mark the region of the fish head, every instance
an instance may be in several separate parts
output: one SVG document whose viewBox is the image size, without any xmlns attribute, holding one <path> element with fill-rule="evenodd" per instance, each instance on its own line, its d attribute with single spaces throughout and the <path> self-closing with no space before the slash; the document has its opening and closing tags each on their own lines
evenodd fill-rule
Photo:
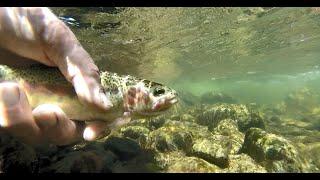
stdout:
<svg viewBox="0 0 320 180">
<path fill-rule="evenodd" d="M 147 80 L 143 79 L 133 86 L 130 87 L 124 97 L 124 104 L 125 110 L 145 117 L 158 115 L 169 109 L 178 102 L 178 98 L 177 93 L 174 89 L 168 87 L 162 84 Z"/>
</svg>

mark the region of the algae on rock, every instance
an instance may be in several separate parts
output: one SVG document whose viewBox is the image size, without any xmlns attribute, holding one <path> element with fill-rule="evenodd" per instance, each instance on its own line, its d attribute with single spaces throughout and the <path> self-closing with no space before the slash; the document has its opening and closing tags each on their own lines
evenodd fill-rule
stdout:
<svg viewBox="0 0 320 180">
<path fill-rule="evenodd" d="M 253 112 L 248 109 L 245 105 L 239 104 L 241 105 L 235 104 L 228 104 L 223 103 L 219 104 L 215 104 L 217 105 L 203 107 L 204 111 L 200 113 L 197 117 L 197 122 L 201 125 L 206 125 L 211 129 L 215 128 L 221 120 L 226 119 L 232 119 L 237 122 L 240 132 L 244 132 L 251 127 L 254 127 L 265 128 L 265 125 L 263 120 L 258 113 L 259 112 Z"/>
<path fill-rule="evenodd" d="M 207 173 L 220 172 L 221 170 L 218 166 L 211 164 L 202 159 L 195 157 L 182 157 L 178 159 L 175 162 L 168 166 L 166 171 L 170 173 L 178 173 L 176 172 L 183 173 Z"/>
<path fill-rule="evenodd" d="M 231 119 L 225 119 L 221 121 L 220 122 L 214 130 L 213 128 L 213 134 L 228 136 L 228 140 L 230 141 L 230 154 L 237 154 L 241 148 L 244 141 L 244 134 L 238 130 L 238 126 L 235 121 L 234 121 Z"/>
<path fill-rule="evenodd" d="M 187 152 L 189 151 L 192 145 L 192 137 L 191 133 L 182 129 L 178 127 L 162 127 L 152 132 L 151 132 L 148 140 L 147 147 L 153 149 L 155 149 L 161 152 L 165 152 L 172 151 L 181 150 Z"/>
<path fill-rule="evenodd" d="M 254 161 L 251 157 L 246 154 L 242 154 L 233 155 L 229 155 L 229 167 L 223 170 L 222 172 L 229 173 L 265 173 L 267 172 L 266 169 Z"/>
<path fill-rule="evenodd" d="M 215 135 L 210 138 L 206 139 L 199 139 L 194 142 L 192 149 L 192 155 L 203 159 L 222 168 L 224 168 L 228 167 L 229 163 L 229 158 L 228 158 L 231 147 L 231 143 L 227 137 L 219 135 Z"/>
<path fill-rule="evenodd" d="M 305 167 L 304 162 L 297 149 L 287 140 L 282 137 L 278 136 L 274 134 L 268 133 L 258 128 L 251 128 L 246 132 L 244 143 L 241 151 L 249 155 L 259 163 L 263 165 L 269 172 L 304 172 L 309 171 Z"/>
</svg>

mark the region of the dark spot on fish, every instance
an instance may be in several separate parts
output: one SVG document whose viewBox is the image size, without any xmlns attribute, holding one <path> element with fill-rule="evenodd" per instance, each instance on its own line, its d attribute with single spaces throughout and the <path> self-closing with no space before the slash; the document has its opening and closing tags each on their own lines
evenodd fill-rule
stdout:
<svg viewBox="0 0 320 180">
<path fill-rule="evenodd" d="M 112 90 L 111 88 L 111 93 L 114 94 L 118 94 L 119 93 L 119 89 L 117 88 L 113 88 Z"/>
<path fill-rule="evenodd" d="M 154 82 L 151 82 L 151 87 L 158 86 L 164 86 L 162 84 Z"/>
<path fill-rule="evenodd" d="M 153 87 L 158 86 L 164 86 L 162 84 L 155 82 L 144 79 L 142 82 L 147 86 L 151 85 L 149 86 Z"/>
</svg>

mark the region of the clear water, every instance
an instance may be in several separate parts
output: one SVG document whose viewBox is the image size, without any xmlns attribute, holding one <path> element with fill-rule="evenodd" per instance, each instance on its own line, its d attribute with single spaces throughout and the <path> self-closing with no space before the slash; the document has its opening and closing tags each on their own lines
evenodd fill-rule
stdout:
<svg viewBox="0 0 320 180">
<path fill-rule="evenodd" d="M 58 15 L 65 17 L 73 17 L 80 25 L 79 27 L 70 25 L 82 43 L 94 58 L 100 68 L 121 73 L 127 73 L 160 81 L 167 84 L 171 84 L 177 89 L 186 90 L 196 95 L 213 90 L 226 92 L 246 102 L 256 101 L 269 103 L 281 99 L 288 93 L 303 86 L 316 84 L 319 74 L 319 52 L 320 24 L 319 17 L 320 10 L 316 8 L 184 8 L 53 8 Z"/>
<path fill-rule="evenodd" d="M 320 111 L 316 110 L 320 107 L 318 94 L 320 86 L 320 9 L 316 8 L 52 8 L 58 16 L 75 18 L 79 26 L 69 24 L 75 34 L 97 63 L 101 70 L 106 70 L 126 74 L 130 74 L 161 82 L 170 86 L 183 93 L 187 92 L 199 97 L 206 92 L 220 92 L 230 95 L 242 103 L 255 103 L 265 105 L 279 105 L 289 97 L 294 96 L 301 100 L 301 104 L 293 104 L 298 106 L 292 108 L 293 118 L 297 121 L 302 118 L 296 114 L 296 109 L 308 109 L 301 114 L 308 118 L 312 118 L 312 122 L 317 124 Z M 316 139 L 313 143 L 320 143 Z M 313 131 L 318 132 L 319 128 Z"/>
</svg>

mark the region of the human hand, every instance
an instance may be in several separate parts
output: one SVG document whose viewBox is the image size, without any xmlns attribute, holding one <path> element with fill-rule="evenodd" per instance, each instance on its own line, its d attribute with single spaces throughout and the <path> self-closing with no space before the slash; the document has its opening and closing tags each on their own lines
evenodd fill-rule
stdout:
<svg viewBox="0 0 320 180">
<path fill-rule="evenodd" d="M 47 8 L 12 8 L 0 7 L 0 49 L 0 54 L 2 58 L 17 59 L 31 59 L 49 66 L 55 66 L 59 68 L 61 72 L 69 82 L 73 84 L 76 94 L 81 102 L 94 106 L 101 109 L 108 110 L 112 105 L 109 100 L 103 92 L 100 83 L 98 69 L 90 56 L 84 49 L 70 29 L 61 21 Z M 78 123 L 69 120 L 60 108 L 55 106 L 46 105 L 38 107 L 32 111 L 27 99 L 22 89 L 16 83 L 0 83 L 0 85 L 1 117 L 0 126 L 1 128 L 9 131 L 13 134 L 22 138 L 31 143 L 44 141 L 42 139 L 48 139 L 56 144 L 66 144 L 79 137 L 82 131 Z M 93 123 L 84 130 L 83 138 L 91 140 L 98 136 L 104 126 L 102 123 Z"/>
</svg>

